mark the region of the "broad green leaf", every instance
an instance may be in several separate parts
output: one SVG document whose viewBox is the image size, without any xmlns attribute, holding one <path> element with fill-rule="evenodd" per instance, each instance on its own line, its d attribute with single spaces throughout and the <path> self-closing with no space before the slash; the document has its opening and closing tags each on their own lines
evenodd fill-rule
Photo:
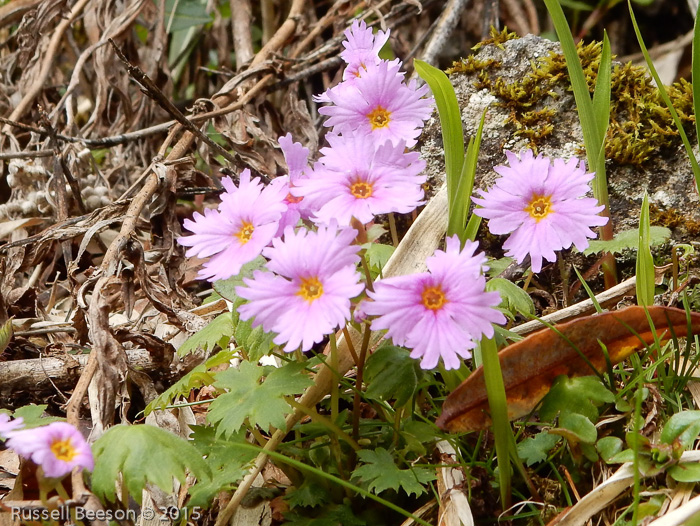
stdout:
<svg viewBox="0 0 700 526">
<path fill-rule="evenodd" d="M 700 433 L 700 410 L 694 410 L 692 411 L 682 411 L 673 415 L 664 426 L 660 436 L 660 442 L 667 444 L 672 444 L 677 440 L 684 449 L 689 449 L 692 445 Z"/>
<path fill-rule="evenodd" d="M 95 466 L 92 476 L 92 491 L 99 497 L 114 503 L 117 497 L 115 481 L 120 480 L 120 472 L 131 497 L 141 504 L 143 488 L 150 483 L 169 493 L 173 491 L 173 478 L 184 484 L 187 472 L 191 473 L 198 479 L 210 476 L 209 468 L 198 451 L 191 443 L 169 432 L 154 426 L 146 425 L 116 425 L 96 441 L 93 447 Z"/>
<path fill-rule="evenodd" d="M 218 353 L 210 358 L 203 364 L 198 365 L 150 403 L 144 411 L 146 415 L 150 414 L 153 410 L 165 408 L 173 402 L 173 400 L 179 397 L 187 397 L 191 391 L 214 383 L 214 378 L 210 371 L 214 367 L 223 363 L 228 362 L 234 357 L 235 351 L 227 350 Z"/>
<path fill-rule="evenodd" d="M 624 444 L 620 438 L 612 436 L 608 436 L 600 439 L 596 444 L 596 448 L 602 460 L 608 463 L 616 455 L 621 452 Z"/>
<path fill-rule="evenodd" d="M 285 424 L 285 416 L 293 410 L 283 397 L 300 393 L 313 382 L 303 372 L 303 364 L 289 363 L 282 367 L 272 370 L 263 382 L 260 381 L 265 373 L 265 368 L 244 360 L 238 369 L 232 368 L 216 374 L 215 387 L 229 390 L 213 401 L 207 416 L 208 421 L 217 425 L 217 435 L 230 436 L 240 430 L 246 419 L 249 419 L 250 425 L 257 425 L 266 430 L 271 426 L 282 429 Z"/>
<path fill-rule="evenodd" d="M 245 285 L 244 278 L 252 278 L 254 271 L 263 269 L 267 261 L 261 256 L 259 256 L 252 261 L 243 265 L 240 272 L 235 276 L 233 276 L 225 280 L 219 280 L 213 283 L 214 290 L 222 297 L 233 303 L 235 303 L 239 298 L 235 291 L 235 287 Z"/>
<path fill-rule="evenodd" d="M 389 452 L 382 447 L 375 450 L 362 450 L 358 452 L 359 458 L 364 464 L 353 471 L 353 476 L 369 484 L 369 489 L 375 493 L 380 493 L 391 488 L 397 492 L 401 489 L 408 495 L 414 494 L 418 496 L 426 492 L 424 485 L 436 478 L 433 468 L 419 467 L 400 469 Z"/>
<path fill-rule="evenodd" d="M 446 74 L 442 71 L 425 62 L 418 60 L 414 60 L 414 66 L 416 71 L 429 86 L 435 99 L 440 120 L 445 154 L 445 164 L 448 198 L 448 205 L 451 215 L 456 196 L 457 186 L 459 181 L 465 156 L 464 147 L 464 140 L 460 107 L 454 89 Z"/>
<path fill-rule="evenodd" d="M 0 353 L 4 352 L 7 348 L 13 336 L 12 318 L 9 318 L 0 328 Z"/>
<path fill-rule="evenodd" d="M 375 275 L 379 275 L 393 253 L 394 253 L 395 249 L 392 245 L 388 245 L 377 243 L 369 243 L 362 246 L 367 249 L 365 256 L 369 265 L 370 269 Z"/>
<path fill-rule="evenodd" d="M 441 438 L 438 434 L 438 430 L 433 425 L 417 420 L 408 420 L 404 422 L 403 428 L 400 432 L 401 438 L 405 441 L 406 445 L 401 451 L 404 453 L 412 453 L 419 456 L 424 456 L 428 453 L 426 448 Z"/>
<path fill-rule="evenodd" d="M 224 338 L 230 338 L 234 333 L 233 315 L 229 312 L 224 312 L 212 320 L 208 325 L 198 332 L 194 334 L 183 343 L 177 351 L 178 355 L 182 357 L 200 348 L 204 350 L 211 350 Z"/>
<path fill-rule="evenodd" d="M 236 312 L 234 316 L 236 327 L 234 333 L 233 338 L 237 346 L 243 349 L 249 361 L 256 362 L 263 356 L 267 355 L 274 346 L 273 341 L 275 334 L 264 332 L 262 325 L 253 329 L 253 319 L 245 321 L 240 321 Z"/>
<path fill-rule="evenodd" d="M 679 482 L 700 482 L 700 463 L 682 463 L 670 467 L 667 471 L 670 476 L 675 480 Z"/>
<path fill-rule="evenodd" d="M 213 15 L 208 13 L 206 3 L 199 0 L 165 0 L 165 23 L 170 32 L 180 31 L 191 27 L 203 25 L 213 21 Z"/>
<path fill-rule="evenodd" d="M 43 415 L 48 405 L 44 404 L 38 405 L 32 404 L 21 407 L 14 411 L 13 418 L 23 418 L 24 428 L 33 428 L 49 424 L 58 421 L 64 421 L 64 418 L 45 416 Z"/>
<path fill-rule="evenodd" d="M 486 273 L 489 277 L 495 277 L 505 271 L 514 261 L 514 259 L 507 257 L 503 257 L 498 259 L 490 259 L 487 264 L 488 265 L 488 269 Z"/>
<path fill-rule="evenodd" d="M 549 453 L 561 439 L 562 437 L 543 431 L 533 436 L 527 438 L 517 444 L 517 448 L 518 456 L 526 463 L 528 467 L 543 461 L 548 457 Z"/>
<path fill-rule="evenodd" d="M 396 399 L 396 407 L 401 407 L 413 396 L 417 388 L 419 380 L 424 375 L 418 361 L 410 357 L 410 353 L 405 349 L 385 344 L 368 358 L 365 368 L 365 381 L 367 385 L 366 396 L 371 399 L 389 400 Z"/>
<path fill-rule="evenodd" d="M 649 206 L 647 193 L 645 192 L 643 199 L 640 215 L 638 242 L 638 248 L 636 266 L 636 288 L 637 304 L 647 306 L 653 305 L 654 301 L 655 281 L 655 273 L 651 251 L 650 244 Z"/>
<path fill-rule="evenodd" d="M 593 423 L 584 415 L 577 413 L 561 413 L 559 419 L 559 427 L 550 431 L 554 433 L 560 434 L 570 441 L 580 442 L 584 444 L 594 444 L 597 439 L 597 431 Z"/>
<path fill-rule="evenodd" d="M 559 413 L 563 415 L 571 413 L 575 413 L 583 415 L 593 422 L 597 419 L 598 415 L 597 407 L 605 403 L 611 403 L 615 401 L 615 397 L 602 383 L 598 377 L 586 376 L 570 378 L 562 375 L 556 379 L 550 391 L 544 398 L 540 410 L 540 417 L 542 421 L 551 422 Z"/>
<path fill-rule="evenodd" d="M 528 294 L 522 289 L 509 280 L 502 278 L 493 278 L 486 283 L 486 291 L 498 291 L 502 298 L 501 307 L 506 309 L 515 314 L 531 315 L 535 314 L 535 308 L 532 300 Z"/>
<path fill-rule="evenodd" d="M 635 249 L 638 247 L 639 235 L 638 229 L 631 229 L 622 231 L 615 235 L 613 239 L 608 241 L 600 240 L 591 240 L 588 247 L 583 253 L 587 255 L 604 252 L 619 253 L 629 249 Z M 660 226 L 651 226 L 649 229 L 649 237 L 650 245 L 656 245 L 664 243 L 670 238 L 671 234 L 670 229 Z"/>
</svg>

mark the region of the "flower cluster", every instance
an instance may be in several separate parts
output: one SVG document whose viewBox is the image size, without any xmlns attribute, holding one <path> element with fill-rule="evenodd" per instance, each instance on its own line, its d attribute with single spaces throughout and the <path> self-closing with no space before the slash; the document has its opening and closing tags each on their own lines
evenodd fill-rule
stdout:
<svg viewBox="0 0 700 526">
<path fill-rule="evenodd" d="M 418 87 L 414 80 L 406 84 L 399 60 L 383 61 L 378 54 L 390 34 L 373 31 L 357 20 L 347 32 L 341 57 L 347 62 L 342 81 L 316 99 L 327 104 L 319 112 L 329 117 L 324 125 L 332 128 L 327 135 L 328 146 L 320 150 L 320 158 L 310 167 L 308 150 L 287 135 L 279 139 L 289 172 L 265 187 L 245 169 L 237 186 L 227 179 L 219 208 L 196 215 L 184 225 L 194 234 L 179 241 L 189 249 L 186 254 L 209 258 L 199 276 L 213 281 L 238 274 L 242 266 L 261 254 L 267 261 L 265 270 L 257 270 L 236 289 L 236 294 L 248 302 L 238 307 L 239 317 L 276 334 L 273 341 L 289 352 L 299 349 L 306 351 L 350 320 L 353 300 L 363 297 L 365 286 L 357 269 L 360 248 L 356 241 L 358 224 L 369 224 L 378 214 L 411 212 L 424 201 L 425 164 L 416 152 L 410 151 L 434 105 L 427 86 Z M 475 255 L 477 243 L 469 243 L 461 250 L 457 237 L 447 240 L 447 251 L 438 251 L 427 262 L 429 273 L 379 280 L 356 310 L 375 317 L 370 328 L 383 331 L 397 344 L 409 347 L 425 368 L 434 368 L 442 357 L 447 368 L 456 368 L 482 335 L 493 336 L 492 323 L 502 323 L 505 317 L 495 308 L 500 302 L 498 293 L 485 293 L 484 254 Z"/>
<path fill-rule="evenodd" d="M 598 215 L 605 208 L 594 199 L 584 197 L 590 189 L 588 184 L 594 177 L 594 173 L 586 173 L 585 164 L 573 158 L 567 162 L 561 159 L 550 160 L 540 154 L 535 158 L 531 150 L 524 150 L 519 157 L 511 152 L 505 152 L 510 166 L 497 166 L 493 169 L 502 176 L 488 192 L 479 191 L 482 198 L 472 198 L 480 207 L 474 213 L 489 220 L 489 231 L 494 234 L 511 234 L 504 244 L 507 256 L 515 258 L 520 264 L 529 254 L 533 273 L 541 272 L 543 259 L 552 262 L 556 261 L 556 251 L 574 246 L 583 252 L 588 246 L 588 239 L 597 236 L 589 227 L 606 225 L 608 218 Z"/>
<path fill-rule="evenodd" d="M 42 427 L 23 429 L 24 425 L 22 418 L 10 420 L 8 415 L 0 412 L 0 438 L 6 439 L 6 446 L 20 455 L 31 460 L 41 468 L 45 477 L 52 478 L 60 478 L 66 475 L 76 468 L 93 470 L 94 461 L 90 447 L 80 432 L 70 424 L 63 422 L 54 422 Z"/>
</svg>

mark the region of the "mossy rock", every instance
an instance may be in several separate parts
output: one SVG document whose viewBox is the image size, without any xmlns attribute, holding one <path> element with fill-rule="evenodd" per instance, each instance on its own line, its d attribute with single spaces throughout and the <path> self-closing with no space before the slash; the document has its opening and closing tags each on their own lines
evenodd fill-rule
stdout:
<svg viewBox="0 0 700 526">
<path fill-rule="evenodd" d="M 519 39 L 499 34 L 491 43 L 479 45 L 476 53 L 454 64 L 448 71 L 459 101 L 466 140 L 475 133 L 482 114 L 488 106 L 477 172 L 477 187 L 487 188 L 498 177 L 491 167 L 506 162 L 504 151 L 530 148 L 549 157 L 585 159 L 582 134 L 564 58 L 559 44 L 531 35 Z M 642 67 L 612 62 L 611 124 L 606 137 L 607 172 L 613 220 L 616 231 L 637 227 L 642 195 L 648 191 L 653 208 L 652 222 L 672 228 L 675 240 L 692 241 L 700 236 L 700 201 L 689 161 L 671 117 L 653 82 Z M 443 146 L 436 112 L 427 125 L 421 139 L 421 153 L 428 165 L 429 182 L 436 188 L 444 179 Z M 692 143 L 696 144 L 692 106 L 692 89 L 686 81 L 667 88 Z M 577 47 L 591 93 L 597 77 L 601 46 L 598 42 Z"/>
</svg>

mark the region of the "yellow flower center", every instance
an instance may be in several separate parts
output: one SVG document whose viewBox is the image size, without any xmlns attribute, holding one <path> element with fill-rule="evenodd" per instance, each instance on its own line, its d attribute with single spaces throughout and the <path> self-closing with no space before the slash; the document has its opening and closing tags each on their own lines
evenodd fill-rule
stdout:
<svg viewBox="0 0 700 526">
<path fill-rule="evenodd" d="M 323 285 L 316 277 L 312 277 L 310 278 L 301 278 L 301 285 L 297 294 L 310 303 L 321 297 L 323 294 Z"/>
<path fill-rule="evenodd" d="M 56 458 L 61 461 L 70 462 L 78 453 L 71 443 L 70 439 L 64 439 L 66 440 L 56 441 L 51 444 L 50 449 Z"/>
<path fill-rule="evenodd" d="M 241 226 L 239 230 L 235 235 L 239 240 L 242 244 L 246 244 L 251 238 L 254 232 L 254 228 L 253 224 L 247 221 L 243 221 Z"/>
<path fill-rule="evenodd" d="M 364 181 L 358 179 L 350 185 L 350 191 L 353 196 L 359 199 L 366 199 L 372 196 L 373 192 L 373 187 L 371 183 Z"/>
<path fill-rule="evenodd" d="M 421 296 L 423 305 L 428 309 L 436 311 L 442 308 L 448 301 L 440 285 L 437 285 L 432 287 L 428 287 L 424 289 Z"/>
<path fill-rule="evenodd" d="M 387 127 L 390 121 L 391 113 L 382 106 L 377 106 L 373 111 L 368 114 L 369 121 L 373 130 L 378 128 L 382 128 Z"/>
<path fill-rule="evenodd" d="M 551 207 L 551 196 L 544 196 L 535 194 L 526 208 L 525 211 L 538 222 L 552 212 Z"/>
</svg>

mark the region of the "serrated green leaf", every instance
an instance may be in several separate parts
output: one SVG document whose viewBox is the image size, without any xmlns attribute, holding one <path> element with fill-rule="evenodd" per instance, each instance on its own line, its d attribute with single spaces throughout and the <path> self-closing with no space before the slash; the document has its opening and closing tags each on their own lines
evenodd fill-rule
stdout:
<svg viewBox="0 0 700 526">
<path fill-rule="evenodd" d="M 307 475 L 300 486 L 289 493 L 285 498 L 292 510 L 297 507 L 314 508 L 327 504 L 331 500 L 331 496 L 325 486 L 312 478 L 312 476 Z"/>
<path fill-rule="evenodd" d="M 9 318 L 0 328 L 0 353 L 4 352 L 7 348 L 13 336 L 12 318 Z"/>
<path fill-rule="evenodd" d="M 395 250 L 394 246 L 376 243 L 368 243 L 362 246 L 367 249 L 365 255 L 371 271 L 376 275 L 380 274 L 386 264 Z"/>
<path fill-rule="evenodd" d="M 167 493 L 172 492 L 173 478 L 184 484 L 188 471 L 198 478 L 212 476 L 201 455 L 191 443 L 165 430 L 149 425 L 116 425 L 96 441 L 93 447 L 95 466 L 92 477 L 92 491 L 99 497 L 112 502 L 116 501 L 115 481 L 119 480 L 120 472 L 131 497 L 141 504 L 143 490 L 147 483 L 154 484 Z"/>
<path fill-rule="evenodd" d="M 605 403 L 612 403 L 615 399 L 614 395 L 603 385 L 599 378 L 591 376 L 578 377 L 570 378 L 562 375 L 556 379 L 551 389 L 544 399 L 540 411 L 540 417 L 543 421 L 552 422 L 557 414 L 577 413 L 585 416 L 594 423 L 598 416 L 597 407 Z"/>
<path fill-rule="evenodd" d="M 597 431 L 593 423 L 584 415 L 577 413 L 560 414 L 559 421 L 559 425 L 557 429 L 551 431 L 563 435 L 567 440 L 579 442 L 585 444 L 594 444 L 597 439 Z"/>
<path fill-rule="evenodd" d="M 38 427 L 58 421 L 64 421 L 65 419 L 57 417 L 43 416 L 48 404 L 35 405 L 34 403 L 26 406 L 23 406 L 14 411 L 13 416 L 15 418 L 22 418 L 25 429 Z"/>
<path fill-rule="evenodd" d="M 639 233 L 637 229 L 631 229 L 622 231 L 615 235 L 613 239 L 608 241 L 598 240 L 591 240 L 588 247 L 583 253 L 587 255 L 605 252 L 619 253 L 629 249 L 636 249 L 638 245 Z M 659 226 L 651 226 L 649 230 L 649 241 L 651 246 L 661 244 L 667 241 L 671 237 L 671 232 L 668 228 Z"/>
<path fill-rule="evenodd" d="M 438 431 L 435 426 L 418 420 L 409 420 L 404 423 L 403 428 L 400 432 L 402 438 L 407 445 L 401 451 L 404 453 L 412 453 L 418 456 L 425 456 L 427 453 L 427 447 L 441 438 Z"/>
<path fill-rule="evenodd" d="M 517 448 L 518 456 L 526 463 L 528 467 L 543 461 L 548 457 L 549 453 L 561 439 L 562 437 L 543 431 L 533 436 L 529 437 L 517 444 Z"/>
<path fill-rule="evenodd" d="M 353 476 L 369 484 L 369 489 L 376 494 L 389 489 L 397 490 L 402 489 L 408 495 L 414 494 L 418 496 L 426 491 L 424 485 L 436 478 L 434 470 L 429 468 L 419 467 L 400 469 L 389 452 L 382 447 L 375 450 L 360 450 L 357 455 L 364 464 L 353 471 Z"/>
<path fill-rule="evenodd" d="M 515 315 L 519 313 L 524 315 L 535 314 L 535 308 L 532 300 L 528 294 L 521 288 L 516 285 L 512 282 L 503 278 L 493 278 L 486 283 L 486 291 L 495 291 L 500 293 L 502 302 L 501 307 L 507 309 Z"/>
<path fill-rule="evenodd" d="M 261 325 L 253 329 L 253 319 L 245 321 L 238 321 L 233 337 L 237 346 L 243 349 L 249 361 L 256 362 L 263 356 L 267 355 L 274 346 L 273 341 L 275 334 L 265 332 Z"/>
<path fill-rule="evenodd" d="M 622 451 L 624 443 L 619 437 L 609 436 L 600 439 L 596 444 L 596 448 L 602 460 L 610 464 L 611 459 Z"/>
<path fill-rule="evenodd" d="M 396 399 L 396 407 L 401 407 L 413 396 L 417 388 L 419 380 L 424 374 L 420 368 L 418 361 L 410 357 L 410 353 L 405 349 L 385 344 L 368 358 L 365 368 L 365 380 L 367 384 L 366 396 L 371 399 L 386 400 Z"/>
<path fill-rule="evenodd" d="M 259 256 L 252 261 L 243 265 L 238 275 L 229 278 L 225 280 L 219 280 L 213 283 L 214 290 L 222 297 L 233 303 L 235 303 L 239 298 L 235 291 L 235 287 L 244 285 L 244 278 L 251 278 L 254 272 L 254 271 L 262 269 L 266 264 L 266 260 L 261 256 Z"/>
<path fill-rule="evenodd" d="M 208 325 L 198 332 L 194 334 L 183 343 L 176 352 L 181 357 L 200 348 L 206 351 L 214 348 L 221 340 L 224 336 L 230 338 L 234 333 L 233 315 L 229 312 L 225 312 L 216 317 Z"/>
<path fill-rule="evenodd" d="M 694 410 L 692 411 L 682 411 L 673 415 L 664 426 L 660 436 L 660 442 L 671 445 L 677 440 L 683 449 L 689 449 L 692 445 L 697 437 L 700 433 L 700 411 Z"/>
<path fill-rule="evenodd" d="M 667 470 L 668 474 L 675 480 L 679 482 L 700 482 L 700 463 L 694 463 L 683 463 L 672 466 Z"/>
<path fill-rule="evenodd" d="M 303 516 L 295 513 L 285 514 L 285 526 L 367 526 L 365 521 L 355 516 L 350 506 L 346 504 L 336 505 L 324 506 L 315 517 L 309 517 L 307 511 Z"/>
<path fill-rule="evenodd" d="M 271 426 L 282 428 L 285 424 L 285 416 L 293 410 L 283 397 L 298 394 L 313 383 L 309 377 L 303 373 L 303 364 L 289 363 L 270 372 L 261 384 L 260 380 L 265 372 L 265 368 L 243 360 L 238 369 L 232 368 L 216 374 L 215 386 L 229 391 L 212 402 L 207 418 L 209 422 L 217 425 L 217 435 L 230 436 L 238 431 L 248 418 L 251 425 L 257 425 L 266 430 Z"/>
<path fill-rule="evenodd" d="M 203 364 L 201 364 L 193 369 L 155 399 L 148 404 L 144 411 L 146 415 L 157 409 L 164 409 L 169 405 L 177 398 L 181 396 L 186 398 L 193 389 L 197 389 L 214 383 L 214 377 L 209 371 L 214 367 L 223 363 L 228 362 L 234 357 L 235 351 L 227 350 L 218 353 L 210 358 Z"/>
</svg>

